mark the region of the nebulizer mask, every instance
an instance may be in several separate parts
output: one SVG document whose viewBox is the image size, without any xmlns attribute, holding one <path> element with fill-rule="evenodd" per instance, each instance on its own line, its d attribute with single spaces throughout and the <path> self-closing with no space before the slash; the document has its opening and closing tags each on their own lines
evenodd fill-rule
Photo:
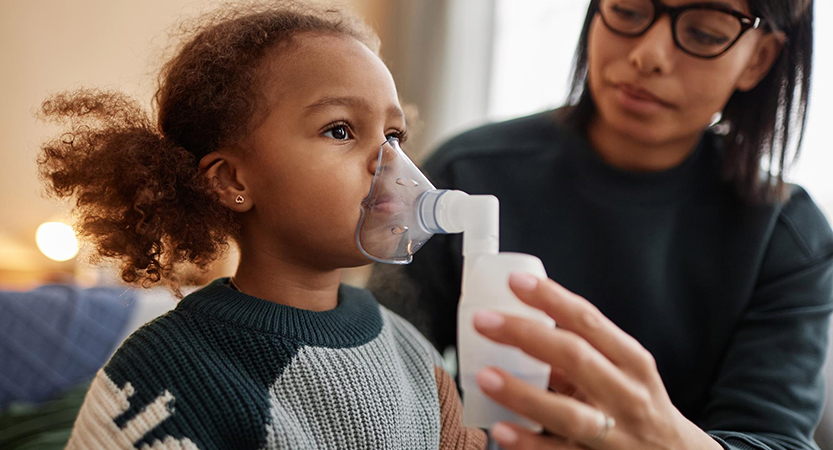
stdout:
<svg viewBox="0 0 833 450">
<path fill-rule="evenodd" d="M 362 203 L 361 208 L 362 212 L 356 234 L 356 238 L 359 248 L 366 257 L 378 262 L 392 264 L 407 264 L 411 262 L 414 254 L 433 234 L 430 230 L 426 230 L 419 222 L 420 201 L 425 193 L 436 189 L 402 150 L 397 138 L 390 138 L 381 145 L 378 155 L 375 173 L 369 194 Z"/>
<path fill-rule="evenodd" d="M 474 330 L 473 315 L 480 310 L 498 311 L 535 320 L 553 327 L 555 322 L 544 313 L 521 302 L 508 287 L 509 274 L 523 271 L 542 279 L 547 276 L 542 263 L 537 257 L 527 254 L 499 252 L 499 203 L 496 197 L 489 195 L 469 195 L 461 191 L 436 189 L 401 149 L 397 139 L 391 137 L 380 147 L 376 169 L 370 192 L 361 205 L 362 214 L 356 232 L 357 244 L 364 255 L 377 262 L 392 264 L 409 264 L 415 253 L 435 234 L 463 233 L 463 251 L 464 262 L 458 318 L 458 346 L 460 385 L 463 392 L 463 422 L 465 426 L 487 428 L 497 421 L 510 421 L 540 431 L 540 426 L 492 401 L 480 389 L 475 380 L 476 374 L 486 366 L 499 367 L 545 391 L 549 381 L 550 367 L 517 349 L 490 341 Z"/>
</svg>

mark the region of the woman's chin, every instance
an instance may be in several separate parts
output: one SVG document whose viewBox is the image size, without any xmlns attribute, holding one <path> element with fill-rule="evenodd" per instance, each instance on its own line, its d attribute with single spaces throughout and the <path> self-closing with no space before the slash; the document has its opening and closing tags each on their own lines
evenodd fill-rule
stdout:
<svg viewBox="0 0 833 450">
<path fill-rule="evenodd" d="M 618 133 L 629 138 L 634 141 L 650 146 L 660 145 L 673 139 L 673 130 L 680 128 L 671 122 L 669 116 L 642 116 L 630 114 L 624 111 L 616 111 L 612 114 L 607 114 L 610 126 Z"/>
</svg>

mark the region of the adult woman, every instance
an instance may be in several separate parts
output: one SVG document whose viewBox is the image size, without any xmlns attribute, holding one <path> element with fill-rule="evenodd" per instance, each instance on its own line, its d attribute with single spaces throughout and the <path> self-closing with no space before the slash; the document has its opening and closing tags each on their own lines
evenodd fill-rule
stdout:
<svg viewBox="0 0 833 450">
<path fill-rule="evenodd" d="M 537 436 L 516 427 L 497 426 L 492 434 L 505 448 L 738 448 L 814 448 L 811 437 L 822 405 L 822 371 L 833 287 L 833 232 L 803 189 L 785 184 L 782 177 L 792 144 L 801 143 L 810 80 L 813 16 L 812 0 L 728 0 L 708 4 L 693 0 L 592 0 L 577 51 L 572 101 L 569 107 L 471 131 L 448 142 L 424 166 L 438 187 L 493 194 L 501 200 L 501 248 L 540 256 L 554 282 L 515 277 L 511 285 L 521 299 L 550 313 L 562 328 L 543 330 L 519 319 L 486 313 L 477 317 L 476 327 L 490 338 L 517 346 L 554 366 L 553 393 L 536 393 L 506 374 L 488 369 L 479 375 L 480 386 L 496 400 L 542 423 L 550 435 Z M 370 283 L 380 300 L 418 324 L 438 348 L 453 343 L 456 329 L 455 310 L 461 268 L 459 236 L 436 237 L 417 254 L 413 265 L 401 269 L 377 268 Z M 713 128 L 716 113 L 722 113 L 722 123 Z"/>
</svg>

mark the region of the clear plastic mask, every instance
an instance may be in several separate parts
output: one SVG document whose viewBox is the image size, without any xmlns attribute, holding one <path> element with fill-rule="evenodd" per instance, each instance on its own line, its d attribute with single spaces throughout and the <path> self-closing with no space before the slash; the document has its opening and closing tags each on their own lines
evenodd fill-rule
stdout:
<svg viewBox="0 0 833 450">
<path fill-rule="evenodd" d="M 407 264 L 411 262 L 414 254 L 433 234 L 420 225 L 420 204 L 424 193 L 435 189 L 425 176 L 400 148 L 398 139 L 391 138 L 380 146 L 376 170 L 370 191 L 361 206 L 362 214 L 357 227 L 356 236 L 358 247 L 366 257 L 378 262 L 392 264 Z"/>
</svg>

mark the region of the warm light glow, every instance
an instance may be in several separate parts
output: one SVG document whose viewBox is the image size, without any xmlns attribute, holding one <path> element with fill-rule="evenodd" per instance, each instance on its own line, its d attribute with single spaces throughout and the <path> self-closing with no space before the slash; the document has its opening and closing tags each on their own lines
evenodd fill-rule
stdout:
<svg viewBox="0 0 833 450">
<path fill-rule="evenodd" d="M 79 248 L 77 239 L 73 230 L 69 225 L 59 222 L 46 222 L 39 226 L 36 233 L 36 242 L 38 247 L 43 254 L 49 258 L 56 261 L 66 261 L 76 256 L 78 252 Z"/>
</svg>

